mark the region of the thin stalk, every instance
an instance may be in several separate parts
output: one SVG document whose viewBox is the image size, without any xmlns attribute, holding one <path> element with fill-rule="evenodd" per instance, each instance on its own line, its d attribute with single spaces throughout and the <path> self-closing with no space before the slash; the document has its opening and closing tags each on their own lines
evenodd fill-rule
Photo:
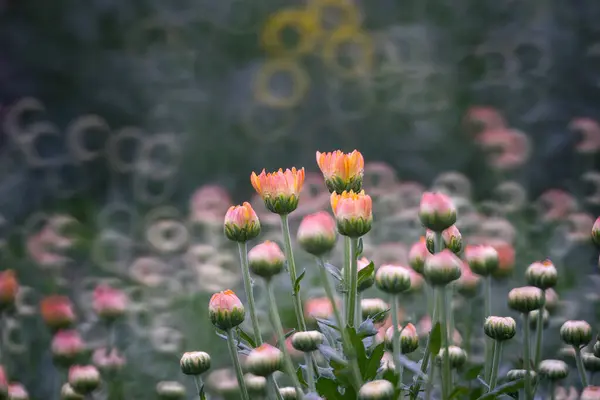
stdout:
<svg viewBox="0 0 600 400">
<path fill-rule="evenodd" d="M 350 250 L 349 254 L 350 260 L 350 276 L 349 295 L 348 299 L 347 320 L 347 325 L 356 328 L 355 324 L 356 320 L 355 321 L 357 306 L 357 280 L 358 280 L 356 252 L 358 243 L 358 238 L 350 238 Z"/>
<path fill-rule="evenodd" d="M 549 388 L 550 392 L 550 396 L 551 400 L 556 400 L 556 396 L 555 391 L 556 393 L 555 385 L 554 381 L 550 381 Z"/>
<path fill-rule="evenodd" d="M 269 309 L 271 317 L 271 322 L 276 333 L 278 341 L 278 343 L 283 354 L 285 371 L 289 376 L 292 381 L 299 399 L 303 398 L 303 393 L 293 365 L 292 360 L 285 344 L 285 337 L 279 314 L 271 280 L 266 281 L 269 305 Z M 312 374 L 312 368 L 307 363 L 307 370 L 309 374 Z"/>
<path fill-rule="evenodd" d="M 269 396 L 273 395 L 274 391 L 274 395 L 277 400 L 284 400 L 280 392 L 276 381 L 273 375 L 269 375 L 267 378 L 267 381 L 269 389 Z M 270 398 L 272 397 L 267 397 Z"/>
<path fill-rule="evenodd" d="M 194 375 L 194 380 L 196 387 L 199 400 L 203 400 L 204 399 L 203 392 L 203 386 L 204 386 L 202 378 L 200 375 Z"/>
<path fill-rule="evenodd" d="M 534 366 L 536 370 L 541 360 L 542 353 L 543 333 L 543 320 L 545 304 L 545 291 L 543 291 L 542 302 L 542 307 L 538 311 L 536 330 L 536 343 L 535 356 L 534 360 L 535 364 Z"/>
<path fill-rule="evenodd" d="M 446 286 L 441 287 L 436 289 L 439 303 L 438 305 L 441 311 L 440 314 L 440 323 L 442 331 L 442 346 L 445 350 L 445 355 L 442 359 L 442 398 L 444 399 L 448 397 L 450 388 L 450 375 L 451 367 L 450 369 L 449 346 L 448 326 L 447 319 L 447 308 L 444 300 L 446 299 Z"/>
<path fill-rule="evenodd" d="M 454 292 L 454 285 L 450 285 L 446 287 L 445 302 L 447 309 L 449 337 L 450 344 L 453 345 L 454 343 L 454 338 L 455 326 L 454 315 L 452 305 L 453 298 Z"/>
<path fill-rule="evenodd" d="M 523 356 L 524 368 L 526 372 L 525 379 L 525 396 L 526 400 L 531 400 L 531 394 L 530 356 L 530 336 L 529 313 L 523 313 Z"/>
<path fill-rule="evenodd" d="M 238 242 L 238 247 L 241 266 L 243 276 L 244 288 L 246 293 L 255 341 L 257 346 L 260 346 L 263 342 L 260 327 L 256 313 L 256 309 L 251 278 L 249 268 L 247 254 L 247 244 L 244 242 Z"/>
<path fill-rule="evenodd" d="M 427 302 L 427 312 L 429 316 L 433 319 L 433 312 L 435 308 L 435 298 L 433 290 L 431 286 L 426 281 L 425 286 L 425 290 Z"/>
<path fill-rule="evenodd" d="M 343 297 L 344 315 L 347 316 L 349 305 L 350 281 L 351 270 L 350 251 L 351 245 L 350 241 L 351 241 L 350 237 L 344 235 L 344 255 L 343 278 Z M 346 324 L 339 326 L 342 327 L 346 325 Z M 343 322 L 347 323 L 347 319 Z"/>
<path fill-rule="evenodd" d="M 400 358 L 401 353 L 400 336 L 400 332 L 398 328 L 399 324 L 398 317 L 398 297 L 396 294 L 392 294 L 390 299 L 391 305 L 392 320 L 393 330 L 393 357 L 396 368 L 398 368 L 399 376 L 398 383 L 400 387 L 400 397 L 402 397 L 403 368 Z"/>
<path fill-rule="evenodd" d="M 241 397 L 244 400 L 250 400 L 243 375 L 243 373 L 239 359 L 235 342 L 232 329 L 227 329 L 227 339 L 230 355 L 233 362 L 239 387 L 240 387 Z"/>
<path fill-rule="evenodd" d="M 288 215 L 281 215 L 281 221 L 284 244 L 289 274 L 292 286 L 292 296 L 299 331 L 306 331 L 306 324 L 304 318 L 300 296 L 295 289 L 295 283 L 297 278 L 296 269 L 292 246 L 288 219 Z"/>
<path fill-rule="evenodd" d="M 309 365 L 310 367 L 312 361 L 310 352 L 306 353 L 304 353 L 307 375 L 307 381 L 308 387 L 310 392 L 316 392 L 316 388 L 314 372 L 313 368 L 309 368 Z"/>
<path fill-rule="evenodd" d="M 490 378 L 490 364 L 492 357 L 491 353 L 493 344 L 492 339 L 484 335 L 484 376 L 486 381 L 489 382 Z M 491 298 L 492 294 L 491 287 L 492 279 L 489 275 L 484 277 L 484 318 L 483 316 L 484 322 L 487 317 L 491 316 Z"/>
<path fill-rule="evenodd" d="M 426 400 L 430 400 L 433 387 L 433 383 L 435 376 L 436 367 L 435 362 L 432 362 L 432 364 L 430 374 L 428 379 L 426 383 L 425 394 L 425 398 Z"/>
<path fill-rule="evenodd" d="M 334 290 L 324 265 L 324 262 L 322 258 L 318 258 L 319 268 L 321 276 L 321 280 L 329 300 L 332 306 L 337 325 L 340 329 L 344 352 L 349 360 L 353 376 L 354 382 L 357 388 L 360 388 L 362 384 L 362 379 L 356 358 L 356 355 L 347 336 L 346 331 L 343 327 L 343 318 L 336 301 Z"/>
<path fill-rule="evenodd" d="M 574 347 L 576 354 L 576 362 L 578 371 L 582 384 L 584 388 L 588 386 L 588 382 L 586 373 L 582 360 L 581 353 L 581 349 L 578 347 Z"/>
<path fill-rule="evenodd" d="M 496 387 L 498 375 L 499 366 L 501 357 L 502 349 L 502 342 L 495 339 L 493 350 L 493 358 L 491 370 L 491 375 L 490 382 L 489 391 L 491 391 Z"/>
</svg>

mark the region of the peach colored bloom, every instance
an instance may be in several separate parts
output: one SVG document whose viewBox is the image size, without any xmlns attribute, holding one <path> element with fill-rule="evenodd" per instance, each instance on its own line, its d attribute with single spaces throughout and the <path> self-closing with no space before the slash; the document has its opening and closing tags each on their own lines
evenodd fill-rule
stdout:
<svg viewBox="0 0 600 400">
<path fill-rule="evenodd" d="M 362 154 L 356 150 L 347 154 L 337 149 L 337 151 L 326 153 L 316 152 L 316 161 L 325 179 L 326 184 L 330 192 L 335 192 L 340 193 L 351 190 L 357 192 L 362 188 L 362 180 L 364 172 L 364 160 Z"/>
<path fill-rule="evenodd" d="M 285 256 L 278 244 L 271 241 L 267 240 L 251 249 L 248 253 L 248 259 L 251 260 L 272 263 L 281 263 L 285 262 Z"/>
<path fill-rule="evenodd" d="M 372 200 L 370 196 L 366 195 L 364 191 L 357 193 L 351 191 L 349 192 L 344 192 L 340 195 L 335 192 L 331 193 L 331 206 L 336 219 L 338 230 L 342 235 L 354 237 L 362 236 L 370 230 L 373 218 L 372 215 Z"/>
<path fill-rule="evenodd" d="M 231 240 L 239 242 L 245 242 L 258 236 L 261 229 L 260 222 L 257 215 L 249 202 L 245 202 L 241 205 L 231 206 L 226 213 L 224 220 L 224 231 L 226 236 Z"/>
<path fill-rule="evenodd" d="M 264 169 L 258 176 L 254 171 L 251 175 L 251 184 L 264 201 L 266 206 L 270 211 L 281 215 L 290 213 L 296 209 L 298 205 L 299 196 L 304 182 L 305 174 L 304 167 L 299 170 L 293 168 L 284 170 L 280 169 L 276 172 L 266 173 Z"/>
<path fill-rule="evenodd" d="M 230 329 L 241 324 L 245 318 L 245 309 L 241 301 L 231 289 L 230 289 L 213 294 L 209 302 L 209 317 L 214 325 L 221 329 L 225 330 Z"/>
<path fill-rule="evenodd" d="M 54 296 L 49 296 L 43 299 L 40 304 L 40 312 L 46 324 L 52 329 L 58 329 L 70 326 L 75 321 L 75 314 L 73 310 L 73 305 L 67 296 L 52 295 Z"/>
<path fill-rule="evenodd" d="M 128 305 L 128 297 L 123 291 L 111 287 L 107 285 L 101 284 L 95 288 L 93 296 L 93 309 L 100 317 L 110 319 L 120 317 L 126 312 Z"/>
</svg>

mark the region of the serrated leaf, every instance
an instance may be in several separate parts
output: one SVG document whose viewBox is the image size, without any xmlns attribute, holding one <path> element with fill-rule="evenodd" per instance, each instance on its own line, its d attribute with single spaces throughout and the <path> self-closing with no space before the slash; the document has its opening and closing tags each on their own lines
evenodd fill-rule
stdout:
<svg viewBox="0 0 600 400">
<path fill-rule="evenodd" d="M 514 392 L 524 388 L 525 384 L 525 379 L 518 379 L 520 380 L 511 381 L 497 387 L 494 390 L 479 397 L 478 400 L 489 400 L 496 399 L 499 395 Z"/>
<path fill-rule="evenodd" d="M 247 342 L 250 347 L 255 348 L 257 347 L 254 338 L 253 338 L 241 328 L 238 326 L 236 329 L 239 336 L 241 338 Z"/>
<path fill-rule="evenodd" d="M 460 397 L 469 393 L 469 387 L 459 386 L 454 388 L 449 397 L 449 400 L 456 398 L 462 398 Z"/>
<path fill-rule="evenodd" d="M 381 360 L 385 351 L 385 347 L 384 343 L 380 343 L 380 344 L 376 346 L 372 352 L 367 364 L 363 373 L 363 378 L 366 382 L 374 379 L 381 364 Z"/>
<path fill-rule="evenodd" d="M 483 365 L 477 365 L 468 369 L 463 375 L 465 380 L 468 381 L 475 379 L 480 374 L 483 369 Z"/>
<path fill-rule="evenodd" d="M 306 269 L 304 269 L 302 273 L 297 277 L 294 283 L 294 294 L 297 294 L 300 290 L 300 284 L 306 273 Z"/>
<path fill-rule="evenodd" d="M 335 362 L 342 365 L 346 365 L 347 363 L 343 356 L 338 353 L 335 349 L 330 346 L 322 344 L 318 346 L 318 349 L 325 358 L 329 361 L 330 365 L 335 368 L 335 366 L 331 364 L 333 363 L 331 362 Z"/>
<path fill-rule="evenodd" d="M 355 257 L 358 259 L 363 254 L 364 246 L 362 237 L 358 239 L 358 240 Z"/>
<path fill-rule="evenodd" d="M 329 400 L 344 400 L 344 398 L 338 390 L 338 386 L 336 380 L 320 377 L 316 382 L 316 389 L 318 394 L 325 398 Z"/>
<path fill-rule="evenodd" d="M 330 275 L 335 278 L 338 282 L 342 282 L 342 276 L 339 269 L 335 266 L 329 263 L 324 263 L 323 266 Z"/>
<path fill-rule="evenodd" d="M 357 286 L 360 287 L 367 281 L 372 281 L 373 279 L 375 267 L 373 262 L 370 262 L 368 265 L 359 271 L 358 270 L 358 275 Z"/>
<path fill-rule="evenodd" d="M 430 351 L 431 354 L 435 355 L 439 354 L 439 353 L 441 346 L 441 326 L 439 322 L 437 322 L 433 328 L 430 333 L 429 345 Z"/>
</svg>

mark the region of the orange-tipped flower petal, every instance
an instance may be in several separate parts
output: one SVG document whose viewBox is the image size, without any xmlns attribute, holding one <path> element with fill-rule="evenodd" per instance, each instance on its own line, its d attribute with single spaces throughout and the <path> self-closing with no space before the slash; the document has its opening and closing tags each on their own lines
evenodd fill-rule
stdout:
<svg viewBox="0 0 600 400">
<path fill-rule="evenodd" d="M 316 161 L 325 179 L 326 185 L 331 193 L 335 192 L 339 194 L 345 191 L 351 191 L 358 192 L 361 190 L 364 171 L 364 159 L 361 153 L 356 150 L 346 154 L 339 150 L 327 153 L 316 152 Z"/>
<path fill-rule="evenodd" d="M 264 170 L 259 174 L 252 172 L 250 179 L 253 187 L 265 202 L 265 206 L 271 211 L 278 214 L 287 214 L 295 210 L 298 204 L 299 195 L 303 185 L 305 177 L 304 167 L 299 170 L 293 168 L 284 170 L 280 169 L 275 172 L 268 173 Z"/>
<path fill-rule="evenodd" d="M 348 192 L 344 191 L 341 195 L 334 192 L 331 195 L 331 206 L 336 218 L 338 230 L 342 235 L 354 237 L 364 236 L 371 228 L 372 220 L 372 200 L 370 196 L 366 195 L 364 191 L 357 193 L 352 191 Z"/>
</svg>

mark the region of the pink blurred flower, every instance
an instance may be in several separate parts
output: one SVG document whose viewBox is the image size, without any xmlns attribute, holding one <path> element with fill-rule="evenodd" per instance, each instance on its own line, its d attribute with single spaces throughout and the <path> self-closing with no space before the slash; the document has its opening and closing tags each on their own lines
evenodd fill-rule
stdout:
<svg viewBox="0 0 600 400">
<path fill-rule="evenodd" d="M 109 351 L 105 348 L 99 348 L 94 351 L 92 358 L 92 362 L 100 371 L 109 372 L 113 372 L 118 371 L 122 369 L 126 362 L 125 358 L 119 354 L 118 350 L 114 348 Z"/>
<path fill-rule="evenodd" d="M 72 303 L 67 296 L 53 295 L 42 299 L 40 306 L 40 310 L 42 317 L 47 325 L 52 329 L 61 329 L 70 326 L 75 320 L 75 315 Z"/>
<path fill-rule="evenodd" d="M 101 318 L 108 319 L 114 319 L 120 317 L 126 312 L 128 305 L 128 297 L 122 290 L 116 289 L 102 283 L 95 288 L 93 296 L 93 309 Z"/>
</svg>

